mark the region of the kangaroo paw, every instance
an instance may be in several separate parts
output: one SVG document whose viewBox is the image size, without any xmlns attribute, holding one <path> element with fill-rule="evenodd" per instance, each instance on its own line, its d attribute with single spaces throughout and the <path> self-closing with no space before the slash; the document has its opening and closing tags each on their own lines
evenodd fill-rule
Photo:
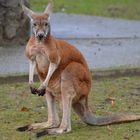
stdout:
<svg viewBox="0 0 140 140">
<path fill-rule="evenodd" d="M 39 90 L 38 91 L 38 96 L 44 96 L 45 92 L 46 94 L 46 89 L 41 89 Z"/>
<path fill-rule="evenodd" d="M 38 94 L 38 90 L 37 89 L 30 86 L 31 93 L 35 95 Z"/>
</svg>

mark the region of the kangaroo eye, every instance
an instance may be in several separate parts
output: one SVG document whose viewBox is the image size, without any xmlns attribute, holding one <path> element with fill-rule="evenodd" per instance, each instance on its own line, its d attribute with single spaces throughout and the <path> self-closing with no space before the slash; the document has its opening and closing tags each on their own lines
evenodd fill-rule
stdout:
<svg viewBox="0 0 140 140">
<path fill-rule="evenodd" d="M 45 26 L 48 26 L 48 23 L 46 21 Z"/>
<path fill-rule="evenodd" d="M 32 24 L 35 26 L 37 26 L 37 24 L 35 23 Z"/>
</svg>

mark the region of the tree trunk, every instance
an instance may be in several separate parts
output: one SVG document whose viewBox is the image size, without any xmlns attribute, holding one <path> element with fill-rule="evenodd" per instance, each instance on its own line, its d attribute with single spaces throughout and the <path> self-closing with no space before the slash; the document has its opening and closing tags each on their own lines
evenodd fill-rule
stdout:
<svg viewBox="0 0 140 140">
<path fill-rule="evenodd" d="M 0 0 L 0 45 L 11 45 L 24 44 L 24 43 L 27 39 L 29 36 L 29 21 L 27 17 L 24 14 L 22 10 L 21 4 L 20 2 L 22 1 L 18 0 Z M 27 0 L 23 0 L 26 6 L 29 7 L 29 1 Z"/>
</svg>

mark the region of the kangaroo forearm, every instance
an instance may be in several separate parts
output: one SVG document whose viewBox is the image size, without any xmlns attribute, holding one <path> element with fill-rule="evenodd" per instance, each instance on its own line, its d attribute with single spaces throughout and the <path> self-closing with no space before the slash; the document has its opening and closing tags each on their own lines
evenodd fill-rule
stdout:
<svg viewBox="0 0 140 140">
<path fill-rule="evenodd" d="M 47 76 L 43 83 L 43 85 L 48 86 L 49 81 L 51 77 L 57 68 L 59 64 L 61 59 L 60 56 L 59 56 L 57 51 L 52 51 L 49 56 L 50 63 Z"/>
<path fill-rule="evenodd" d="M 29 83 L 33 83 L 34 79 L 33 80 L 34 75 L 35 63 L 35 61 L 29 60 Z"/>
<path fill-rule="evenodd" d="M 50 79 L 53 74 L 57 68 L 58 65 L 54 63 L 50 63 L 48 73 L 45 80 L 44 79 L 43 85 L 45 85 L 47 87 Z"/>
</svg>

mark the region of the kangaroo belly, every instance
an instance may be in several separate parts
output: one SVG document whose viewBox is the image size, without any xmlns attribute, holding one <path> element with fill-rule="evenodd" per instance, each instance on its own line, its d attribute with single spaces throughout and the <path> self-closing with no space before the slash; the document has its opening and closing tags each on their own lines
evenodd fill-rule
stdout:
<svg viewBox="0 0 140 140">
<path fill-rule="evenodd" d="M 48 87 L 47 88 L 48 91 L 52 93 L 52 95 L 58 99 L 62 98 L 61 97 L 61 81 L 62 80 L 58 79 L 54 81 L 49 83 Z"/>
</svg>

